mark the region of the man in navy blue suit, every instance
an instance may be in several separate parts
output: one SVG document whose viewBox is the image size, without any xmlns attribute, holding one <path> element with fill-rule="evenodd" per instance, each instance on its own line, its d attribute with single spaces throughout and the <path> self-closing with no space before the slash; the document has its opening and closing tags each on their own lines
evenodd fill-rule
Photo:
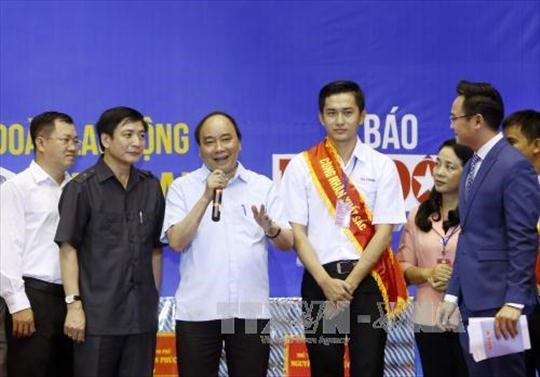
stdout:
<svg viewBox="0 0 540 377">
<path fill-rule="evenodd" d="M 460 186 L 459 201 L 461 229 L 453 272 L 444 301 L 439 313 L 439 321 L 442 326 L 447 326 L 449 318 L 458 304 L 466 327 L 470 317 L 495 317 L 495 333 L 497 337 L 516 337 L 519 315 L 530 313 L 537 301 L 534 274 L 534 269 L 538 244 L 536 225 L 540 212 L 540 193 L 536 173 L 525 157 L 510 145 L 498 130 L 504 114 L 503 102 L 498 91 L 489 84 L 460 81 L 457 86 L 457 96 L 452 105 L 450 120 L 458 142 L 473 149 L 475 154 L 464 167 Z M 461 333 L 461 342 L 465 354 L 470 376 L 525 376 L 525 361 L 524 352 L 475 362 L 469 352 L 468 333 Z"/>
</svg>

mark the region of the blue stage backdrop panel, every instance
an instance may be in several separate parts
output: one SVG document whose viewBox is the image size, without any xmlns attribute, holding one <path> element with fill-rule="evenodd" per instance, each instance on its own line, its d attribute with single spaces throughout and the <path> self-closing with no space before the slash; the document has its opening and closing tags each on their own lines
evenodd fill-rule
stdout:
<svg viewBox="0 0 540 377">
<path fill-rule="evenodd" d="M 415 176 L 429 177 L 429 164 L 420 165 L 426 155 L 435 153 L 441 141 L 451 136 L 448 118 L 457 80 L 489 81 L 499 88 L 505 100 L 507 113 L 524 108 L 540 108 L 540 2 L 528 1 L 456 1 L 266 2 L 82 1 L 1 1 L 0 10 L 0 174 L 23 170 L 32 158 L 28 134 L 29 117 L 45 110 L 57 109 L 73 115 L 84 145 L 74 171 L 79 172 L 95 162 L 98 152 L 92 125 L 104 109 L 123 104 L 143 111 L 151 125 L 145 159 L 139 165 L 154 172 L 166 189 L 174 177 L 200 166 L 193 130 L 198 120 L 206 113 L 220 108 L 236 117 L 243 133 L 241 160 L 246 166 L 279 180 L 274 154 L 292 155 L 318 142 L 324 134 L 317 117 L 317 93 L 322 85 L 336 79 L 356 79 L 366 92 L 369 117 L 359 136 L 367 143 L 398 160 L 409 160 L 404 178 L 410 208 L 427 188 Z M 270 251 L 271 296 L 299 296 L 301 269 L 295 265 L 295 254 Z M 166 251 L 162 296 L 173 296 L 178 280 L 178 255 Z"/>
</svg>

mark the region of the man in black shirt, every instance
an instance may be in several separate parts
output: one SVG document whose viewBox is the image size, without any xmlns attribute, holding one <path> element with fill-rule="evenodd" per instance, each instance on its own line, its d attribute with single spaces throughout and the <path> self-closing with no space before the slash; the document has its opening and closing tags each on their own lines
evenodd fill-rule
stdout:
<svg viewBox="0 0 540 377">
<path fill-rule="evenodd" d="M 152 376 L 154 360 L 162 253 L 159 237 L 163 219 L 164 203 L 162 191 L 159 182 L 150 172 L 139 170 L 133 166 L 143 155 L 147 125 L 138 111 L 123 106 L 104 111 L 96 125 L 97 131 L 103 153 L 96 165 L 83 172 L 67 185 L 60 200 L 60 220 L 55 239 L 60 246 L 61 269 L 68 310 L 65 323 L 65 333 L 76 342 L 74 353 L 75 375 L 96 376 Z"/>
</svg>

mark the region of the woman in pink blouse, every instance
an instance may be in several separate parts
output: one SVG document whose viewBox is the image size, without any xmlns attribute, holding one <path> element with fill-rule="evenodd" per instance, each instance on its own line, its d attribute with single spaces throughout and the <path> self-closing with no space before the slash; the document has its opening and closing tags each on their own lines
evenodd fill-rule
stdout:
<svg viewBox="0 0 540 377">
<path fill-rule="evenodd" d="M 417 284 L 413 313 L 413 321 L 415 325 L 415 336 L 422 363 L 424 376 L 467 376 L 467 371 L 457 332 L 442 332 L 436 325 L 436 311 L 443 298 L 451 274 L 459 232 L 458 193 L 460 179 L 463 167 L 467 160 L 472 157 L 473 151 L 465 146 L 457 144 L 454 138 L 444 142 L 439 150 L 434 171 L 434 186 L 427 200 L 411 211 L 400 244 L 398 258 L 408 284 Z M 455 324 L 459 323 L 459 313 L 455 313 L 452 319 Z"/>
</svg>

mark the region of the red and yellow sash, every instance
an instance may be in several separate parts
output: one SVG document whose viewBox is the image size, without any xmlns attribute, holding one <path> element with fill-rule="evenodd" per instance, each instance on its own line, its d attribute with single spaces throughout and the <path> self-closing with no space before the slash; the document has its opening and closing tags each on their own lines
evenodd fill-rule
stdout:
<svg viewBox="0 0 540 377">
<path fill-rule="evenodd" d="M 535 271 L 537 287 L 538 294 L 540 295 L 540 221 L 537 226 L 539 242 L 539 247 L 537 257 L 536 269 Z"/>
<path fill-rule="evenodd" d="M 317 190 L 333 217 L 335 217 L 337 200 L 344 196 L 344 173 L 338 160 L 337 153 L 330 140 L 326 139 L 309 150 L 303 153 Z M 382 295 L 387 313 L 392 317 L 398 314 L 405 309 L 408 297 L 408 293 L 402 272 L 389 246 L 381 256 L 371 274 L 376 281 Z M 350 180 L 347 190 L 346 202 L 351 206 L 352 210 L 350 225 L 344 231 L 359 253 L 363 252 L 375 233 L 375 228 L 372 222 L 372 215 L 361 194 L 354 186 Z"/>
<path fill-rule="evenodd" d="M 540 250 L 536 258 L 536 288 L 538 289 L 538 293 L 540 296 Z"/>
</svg>

